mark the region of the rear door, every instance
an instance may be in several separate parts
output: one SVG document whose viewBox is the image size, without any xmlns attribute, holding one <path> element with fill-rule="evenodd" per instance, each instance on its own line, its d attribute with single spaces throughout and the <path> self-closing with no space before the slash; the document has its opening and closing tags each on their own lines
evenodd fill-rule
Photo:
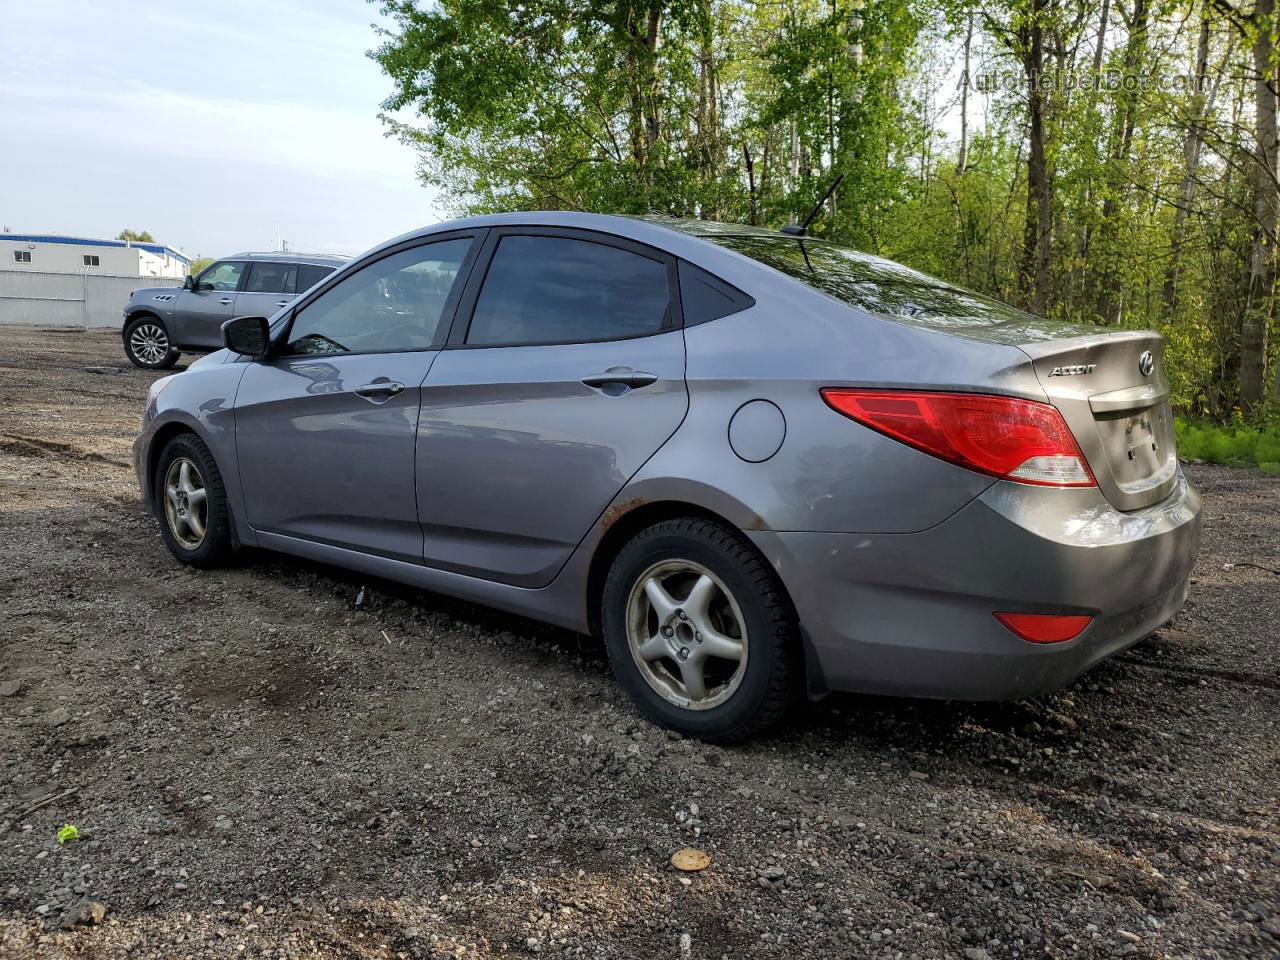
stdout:
<svg viewBox="0 0 1280 960">
<path fill-rule="evenodd" d="M 215 349 L 222 346 L 221 324 L 233 316 L 236 298 L 248 264 L 243 261 L 215 261 L 194 280 L 193 289 L 178 291 L 174 306 L 172 336 L 179 346 L 201 349 Z"/>
<path fill-rule="evenodd" d="M 296 284 L 298 273 L 298 264 L 268 261 L 253 261 L 247 266 L 247 271 L 235 300 L 234 316 L 257 316 L 270 317 L 293 300 L 297 291 Z"/>
<path fill-rule="evenodd" d="M 659 251 L 603 234 L 546 228 L 510 228 L 491 232 L 455 321 L 449 344 L 433 366 L 423 391 L 417 454 L 418 499 L 426 564 L 519 585 L 540 586 L 550 581 L 619 490 L 680 425 L 689 404 L 684 379 L 685 353 L 674 260 Z"/>
<path fill-rule="evenodd" d="M 478 235 L 467 231 L 390 251 L 300 303 L 291 320 L 280 355 L 248 365 L 236 396 L 236 440 L 248 522 L 258 531 L 337 546 L 421 564 L 423 544 L 417 514 L 414 455 L 421 386 L 446 337 L 457 299 L 478 243 Z"/>
</svg>

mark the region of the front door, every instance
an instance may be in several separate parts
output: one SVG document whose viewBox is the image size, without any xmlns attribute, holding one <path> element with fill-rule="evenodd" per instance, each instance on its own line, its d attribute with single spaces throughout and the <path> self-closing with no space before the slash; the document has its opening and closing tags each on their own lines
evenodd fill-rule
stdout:
<svg viewBox="0 0 1280 960">
<path fill-rule="evenodd" d="M 291 321 L 278 357 L 252 364 L 243 377 L 236 399 L 237 446 L 248 521 L 256 530 L 320 542 L 421 564 L 422 538 L 417 515 L 414 451 L 421 387 L 447 333 L 456 300 L 456 282 L 474 242 L 473 234 L 455 235 L 389 253 L 300 304 Z"/>
<path fill-rule="evenodd" d="M 213 350 L 222 346 L 221 325 L 236 315 L 234 311 L 235 300 L 247 263 L 240 261 L 219 261 L 206 268 L 193 282 L 193 288 L 180 290 L 174 305 L 174 329 L 172 333 L 174 342 L 182 347 Z"/>
<path fill-rule="evenodd" d="M 542 586 L 550 581 L 619 490 L 680 425 L 688 406 L 673 260 L 649 248 L 593 232 L 510 228 L 491 232 L 475 272 L 485 276 L 465 297 L 449 346 L 434 363 L 423 391 L 417 458 L 418 497 L 426 564 L 523 586 Z"/>
</svg>

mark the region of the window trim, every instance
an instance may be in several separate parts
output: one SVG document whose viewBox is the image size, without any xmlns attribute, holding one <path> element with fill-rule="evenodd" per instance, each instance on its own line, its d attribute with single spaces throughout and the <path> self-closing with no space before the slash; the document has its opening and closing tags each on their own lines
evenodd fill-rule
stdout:
<svg viewBox="0 0 1280 960">
<path fill-rule="evenodd" d="M 734 309 L 718 316 L 701 319 L 690 319 L 685 316 L 685 326 L 690 327 L 712 322 L 742 312 L 755 306 L 757 301 L 753 297 L 702 267 L 681 258 L 678 264 L 682 294 L 686 281 L 690 283 L 701 282 L 721 293 L 734 304 Z"/>
<path fill-rule="evenodd" d="M 291 305 L 279 330 L 273 335 L 268 362 L 301 358 L 312 360 L 323 358 L 331 360 L 354 356 L 435 352 L 442 348 L 455 319 L 457 308 L 486 238 L 487 228 L 449 231 L 413 239 L 378 252 L 366 260 L 334 269 L 309 295 Z M 294 322 L 298 314 L 339 284 L 352 278 L 365 269 L 387 258 L 410 250 L 459 239 L 470 239 L 472 243 L 460 267 L 441 314 L 441 318 L 431 345 L 412 349 L 350 351 L 331 354 L 303 354 L 286 352 Z"/>
<path fill-rule="evenodd" d="M 667 334 L 684 327 L 676 257 L 657 248 L 618 235 L 587 229 L 532 225 L 513 225 L 492 228 L 489 232 L 460 302 L 444 349 L 474 350 L 549 347 L 593 343 L 623 342 Z M 666 271 L 668 294 L 668 317 L 656 331 L 638 336 L 621 336 L 574 340 L 470 344 L 466 342 L 474 315 L 474 310 L 501 240 L 508 236 L 530 236 L 574 239 L 614 247 L 662 264 Z"/>
</svg>

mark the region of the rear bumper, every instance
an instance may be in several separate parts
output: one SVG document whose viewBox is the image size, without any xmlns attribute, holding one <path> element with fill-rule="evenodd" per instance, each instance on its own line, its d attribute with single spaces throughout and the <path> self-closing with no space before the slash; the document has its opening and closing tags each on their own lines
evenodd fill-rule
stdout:
<svg viewBox="0 0 1280 960">
<path fill-rule="evenodd" d="M 915 534 L 885 535 L 756 532 L 749 535 L 775 566 L 796 606 L 824 682 L 832 690 L 967 700 L 1006 700 L 1036 695 L 1060 687 L 1097 662 L 1138 641 L 1172 617 L 1185 601 L 1190 573 L 1199 549 L 1201 497 L 1180 472 L 1173 493 L 1158 505 L 1125 514 L 1112 508 L 1097 490 L 1056 490 L 999 482 L 940 525 Z M 1022 641 L 994 619 L 995 611 L 1091 614 L 1095 618 L 1083 634 L 1066 643 L 1039 645 Z"/>
</svg>

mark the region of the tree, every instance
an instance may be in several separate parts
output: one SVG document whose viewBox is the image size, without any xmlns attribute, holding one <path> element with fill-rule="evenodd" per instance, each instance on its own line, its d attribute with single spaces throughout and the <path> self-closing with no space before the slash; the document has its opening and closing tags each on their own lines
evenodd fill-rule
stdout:
<svg viewBox="0 0 1280 960">
<path fill-rule="evenodd" d="M 1158 330 L 1167 338 L 1167 368 L 1178 412 L 1223 420 L 1266 415 L 1269 388 L 1280 406 L 1280 338 L 1276 332 L 1277 240 L 1280 206 L 1276 0 L 693 0 L 530 0 L 514 6 L 487 0 L 376 0 L 391 20 L 372 55 L 392 82 L 383 117 L 392 132 L 419 150 L 421 175 L 460 213 L 543 208 L 697 217 L 776 227 L 804 216 L 838 174 L 844 180 L 810 229 L 1062 320 Z M 964 87 L 940 82 L 963 71 Z"/>
<path fill-rule="evenodd" d="M 125 229 L 120 232 L 115 239 L 130 242 L 155 243 L 154 239 L 148 230 L 136 231 L 129 229 Z"/>
<path fill-rule="evenodd" d="M 192 260 L 188 268 L 188 273 L 192 275 L 197 275 L 215 261 L 213 257 L 199 256 Z"/>
</svg>

